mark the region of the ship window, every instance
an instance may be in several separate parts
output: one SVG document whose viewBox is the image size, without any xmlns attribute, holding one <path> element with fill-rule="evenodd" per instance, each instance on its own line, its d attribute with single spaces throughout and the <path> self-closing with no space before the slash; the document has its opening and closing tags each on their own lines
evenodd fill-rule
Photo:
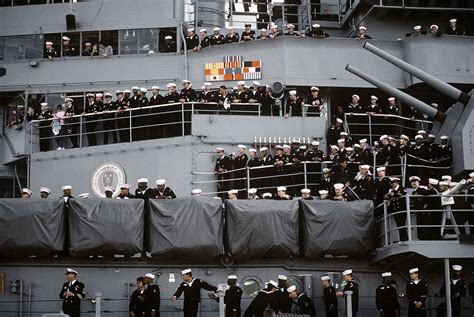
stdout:
<svg viewBox="0 0 474 317">
<path fill-rule="evenodd" d="M 47 41 L 48 42 L 52 42 L 53 43 L 53 47 L 57 53 L 59 58 L 61 52 L 61 48 L 62 44 L 61 39 L 61 34 L 59 33 L 55 33 L 57 34 L 46 34 L 45 37 L 45 45 Z M 44 47 L 43 49 L 45 49 Z M 46 57 L 45 55 L 44 57 Z"/>
<path fill-rule="evenodd" d="M 71 48 L 69 49 L 67 51 L 63 45 L 62 52 L 62 56 L 79 56 L 80 54 L 80 34 L 79 32 L 75 32 L 73 33 L 64 33 L 63 36 L 66 36 L 70 38 L 69 46 Z"/>
<path fill-rule="evenodd" d="M 11 36 L 5 37 L 5 60 L 15 60 L 24 59 L 25 55 L 25 37 L 26 36 L 23 35 L 19 36 Z"/>
<path fill-rule="evenodd" d="M 129 30 L 120 30 L 119 36 L 120 38 L 120 54 L 122 55 L 137 54 L 138 50 L 138 34 L 137 30 L 133 30 L 131 29 Z"/>
<path fill-rule="evenodd" d="M 293 285 L 297 287 L 297 290 L 301 291 L 302 289 L 302 285 L 300 279 L 297 277 L 289 276 L 287 282 L 289 286 L 291 286 Z"/>
<path fill-rule="evenodd" d="M 99 42 L 100 36 L 98 31 L 94 31 L 96 32 L 83 32 L 82 35 L 82 39 L 81 56 L 98 56 L 99 52 Z M 91 47 L 86 49 L 86 43 L 90 43 Z"/>
<path fill-rule="evenodd" d="M 43 47 L 44 43 L 43 41 L 43 37 L 44 36 L 35 34 L 36 35 L 26 35 L 25 38 L 25 47 L 24 45 L 25 53 L 25 57 L 26 59 L 30 59 L 41 58 L 43 55 Z"/>
<path fill-rule="evenodd" d="M 139 48 L 139 53 L 142 54 L 146 54 L 152 52 L 158 52 L 158 42 L 159 30 L 157 29 L 139 29 L 141 30 L 137 30 L 138 34 Z"/>
<path fill-rule="evenodd" d="M 256 277 L 247 277 L 243 279 L 242 288 L 246 295 L 247 295 L 252 298 L 253 298 L 257 295 L 261 288 L 260 282 L 258 278 Z"/>
<path fill-rule="evenodd" d="M 174 42 L 176 43 L 177 41 L 177 35 L 176 28 L 162 28 L 160 29 L 159 40 L 159 44 L 160 52 L 168 52 L 165 45 L 165 37 L 168 36 L 172 36 Z"/>
<path fill-rule="evenodd" d="M 101 31 L 101 42 L 104 46 L 105 47 L 109 47 L 113 50 L 111 55 L 117 55 L 118 53 L 118 32 L 119 31 L 116 30 L 112 31 Z"/>
</svg>

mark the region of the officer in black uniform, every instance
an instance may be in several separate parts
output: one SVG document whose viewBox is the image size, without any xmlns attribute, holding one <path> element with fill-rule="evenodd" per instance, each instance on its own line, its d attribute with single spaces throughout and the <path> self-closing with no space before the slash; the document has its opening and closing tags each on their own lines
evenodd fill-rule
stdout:
<svg viewBox="0 0 474 317">
<path fill-rule="evenodd" d="M 85 299 L 85 287 L 83 283 L 77 281 L 77 271 L 67 268 L 66 274 L 67 282 L 64 283 L 59 294 L 59 298 L 63 300 L 62 309 L 63 312 L 71 317 L 80 317 L 80 306 L 81 300 Z"/>
<path fill-rule="evenodd" d="M 144 309 L 145 291 L 144 278 L 142 277 L 138 277 L 136 281 L 137 281 L 137 289 L 133 291 L 129 304 L 129 313 L 130 317 L 143 317 Z"/>
<path fill-rule="evenodd" d="M 425 302 L 427 297 L 428 285 L 424 280 L 419 279 L 419 268 L 414 268 L 409 270 L 410 276 L 410 280 L 406 286 L 406 294 L 408 302 L 409 307 L 408 312 L 408 317 L 426 317 L 426 309 Z"/>
<path fill-rule="evenodd" d="M 228 287 L 224 295 L 225 313 L 225 317 L 241 317 L 241 299 L 243 292 L 241 288 L 237 284 L 237 276 L 233 275 L 229 275 L 227 283 Z M 219 297 L 217 296 L 215 301 L 219 301 Z"/>
<path fill-rule="evenodd" d="M 88 116 L 85 116 L 87 136 L 89 146 L 93 146 L 97 145 L 96 131 L 97 125 L 97 115 L 93 115 L 101 111 L 99 104 L 95 100 L 95 96 L 91 93 L 86 94 L 87 100 L 84 110 L 83 114 Z"/>
<path fill-rule="evenodd" d="M 352 276 L 352 271 L 350 268 L 342 273 L 343 274 L 343 278 L 344 280 L 342 284 L 343 290 L 339 291 L 335 294 L 340 297 L 344 296 L 346 300 L 346 309 L 345 311 L 347 315 L 347 296 L 344 292 L 351 291 L 352 291 L 352 316 L 355 317 L 357 316 L 358 309 L 359 303 L 359 286 Z"/>
<path fill-rule="evenodd" d="M 112 135 L 112 142 L 117 144 L 117 139 L 116 122 L 115 118 L 116 114 L 114 113 L 106 113 L 111 112 L 117 110 L 116 103 L 112 99 L 112 94 L 108 92 L 104 93 L 105 101 L 103 104 L 103 109 L 102 109 L 105 113 L 103 116 L 103 128 L 104 132 L 103 134 L 104 144 L 108 144 L 108 136 L 110 132 Z"/>
<path fill-rule="evenodd" d="M 196 317 L 198 313 L 199 306 L 200 300 L 200 293 L 202 288 L 209 291 L 216 292 L 217 291 L 217 287 L 210 285 L 204 281 L 200 279 L 193 277 L 191 269 L 186 269 L 181 272 L 183 281 L 180 285 L 177 290 L 172 297 L 172 302 L 176 302 L 176 301 L 184 292 L 184 317 Z"/>
<path fill-rule="evenodd" d="M 207 35 L 207 29 L 203 28 L 204 29 L 200 29 L 200 45 L 200 49 L 205 48 L 210 46 L 209 37 Z"/>
<path fill-rule="evenodd" d="M 276 302 L 274 294 L 278 290 L 277 287 L 278 284 L 275 281 L 271 280 L 266 288 L 260 290 L 256 296 L 252 301 L 245 312 L 243 317 L 263 317 L 269 307 L 272 311 L 276 313 L 278 309 L 278 306 Z"/>
<path fill-rule="evenodd" d="M 157 188 L 155 189 L 156 197 L 154 198 L 159 199 L 175 199 L 176 197 L 175 193 L 173 191 L 170 187 L 166 186 L 166 180 L 164 179 L 157 179 L 156 182 Z"/>
<path fill-rule="evenodd" d="M 384 197 L 385 200 L 388 200 L 388 209 L 389 214 L 404 211 L 406 210 L 405 196 L 406 194 L 405 190 L 400 184 L 400 179 L 396 177 L 392 177 L 390 180 L 391 189 L 389 191 Z M 398 228 L 400 241 L 408 241 L 407 232 L 406 228 L 402 228 L 406 225 L 406 220 L 407 218 L 406 213 L 401 212 L 393 216 L 395 220 L 396 224 Z"/>
<path fill-rule="evenodd" d="M 335 288 L 331 285 L 330 277 L 326 275 L 321 277 L 321 283 L 324 289 L 323 292 L 323 296 L 325 305 L 326 317 L 337 317 L 338 313 L 337 312 L 337 308 L 338 306 L 336 292 Z"/>
<path fill-rule="evenodd" d="M 278 306 L 278 310 L 276 312 L 286 313 L 290 313 L 291 312 L 292 300 L 289 296 L 289 292 L 287 291 L 288 285 L 287 276 L 283 275 L 278 275 L 278 289 L 276 290 L 274 295 Z"/>
<path fill-rule="evenodd" d="M 248 41 L 255 40 L 255 31 L 251 30 L 251 23 L 245 23 L 245 30 L 242 32 L 240 41 Z"/>
<path fill-rule="evenodd" d="M 229 173 L 228 173 L 231 169 L 232 164 L 231 160 L 229 156 L 225 155 L 225 149 L 218 147 L 216 151 L 218 157 L 216 161 L 214 172 L 217 176 L 218 180 L 217 186 L 218 196 L 224 199 L 228 190 L 230 186 L 229 182 L 225 181 L 225 180 L 229 179 Z"/>
<path fill-rule="evenodd" d="M 452 317 L 461 317 L 462 307 L 462 297 L 466 297 L 466 285 L 464 281 L 461 277 L 462 266 L 458 265 L 452 265 L 452 274 L 450 282 L 451 300 L 451 305 Z M 437 307 L 437 317 L 444 317 L 446 313 L 446 301 Z M 444 282 L 438 293 L 439 297 L 445 297 L 446 293 L 446 287 Z"/>
<path fill-rule="evenodd" d="M 115 104 L 116 102 L 117 116 L 117 125 L 119 130 L 118 133 L 120 138 L 120 142 L 130 142 L 130 130 L 129 132 L 130 124 L 129 120 L 130 114 L 130 104 L 129 100 L 124 97 L 124 91 L 118 90 L 116 93 L 116 99 Z"/>
<path fill-rule="evenodd" d="M 225 44 L 225 40 L 223 35 L 221 34 L 220 33 L 220 29 L 219 27 L 215 27 L 214 29 L 213 27 L 213 33 L 210 37 L 209 43 L 210 41 L 210 46 L 213 46 Z"/>
<path fill-rule="evenodd" d="M 138 187 L 135 191 L 135 196 L 136 198 L 140 198 L 145 200 L 145 202 L 147 201 L 151 198 L 155 198 L 156 194 L 155 190 L 147 186 L 148 180 L 147 178 L 141 178 L 137 180 L 138 186 L 136 187 Z"/>
<path fill-rule="evenodd" d="M 65 123 L 65 127 L 67 132 L 70 136 L 69 137 L 73 148 L 77 148 L 79 147 L 78 142 L 78 132 L 79 134 L 78 118 L 73 116 L 80 114 L 73 104 L 73 99 L 71 98 L 66 98 L 65 101 L 65 116 L 66 118 Z"/>
<path fill-rule="evenodd" d="M 397 292 L 396 287 L 392 286 L 393 282 L 391 272 L 383 272 L 382 275 L 383 280 L 381 285 L 376 289 L 376 306 L 379 312 L 381 317 L 397 317 L 399 313 L 400 307 L 398 300 L 398 296 Z"/>
<path fill-rule="evenodd" d="M 121 184 L 120 187 L 120 193 L 121 194 L 117 195 L 116 199 L 132 199 L 136 197 L 134 195 L 129 193 L 131 186 L 127 184 Z"/>
<path fill-rule="evenodd" d="M 296 305 L 296 309 L 292 309 L 292 312 L 298 314 L 307 315 L 312 316 L 310 317 L 316 316 L 316 312 L 315 307 L 313 302 L 306 294 L 297 292 L 296 286 L 293 285 L 289 287 L 288 286 L 287 291 L 291 301 Z"/>
<path fill-rule="evenodd" d="M 197 34 L 195 34 L 195 32 L 194 28 L 190 28 L 187 30 L 187 34 L 185 38 L 186 45 L 186 49 L 195 51 L 199 50 L 199 38 Z"/>
<path fill-rule="evenodd" d="M 289 99 L 287 100 L 285 117 L 287 117 L 291 115 L 293 117 L 302 116 L 304 105 L 305 104 L 303 99 L 297 95 L 297 94 L 296 90 L 291 90 L 289 93 Z"/>
<path fill-rule="evenodd" d="M 239 37 L 238 33 L 236 33 L 233 26 L 229 26 L 231 27 L 228 27 L 228 33 L 225 37 L 225 43 L 229 44 L 232 43 L 239 42 Z"/>
<path fill-rule="evenodd" d="M 147 273 L 143 278 L 143 282 L 145 285 L 145 289 L 144 294 L 145 296 L 143 304 L 144 312 L 144 317 L 160 317 L 160 289 L 158 285 L 153 282 L 160 276 L 152 273 Z"/>
<path fill-rule="evenodd" d="M 48 105 L 46 102 L 42 102 L 44 103 L 41 103 L 41 112 L 38 114 L 37 119 L 42 121 L 39 122 L 39 125 L 40 151 L 47 151 L 49 150 L 49 146 L 50 140 L 48 137 L 50 136 L 52 120 L 51 120 L 53 116 L 51 111 L 49 110 Z"/>
</svg>

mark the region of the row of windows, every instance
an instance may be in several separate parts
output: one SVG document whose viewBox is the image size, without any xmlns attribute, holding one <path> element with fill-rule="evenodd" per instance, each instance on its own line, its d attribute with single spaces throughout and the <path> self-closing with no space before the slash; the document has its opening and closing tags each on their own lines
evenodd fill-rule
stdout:
<svg viewBox="0 0 474 317">
<path fill-rule="evenodd" d="M 25 5 L 30 5 L 49 4 L 62 3 L 77 2 L 77 0 L 0 0 L 0 7 L 20 6 Z"/>
<path fill-rule="evenodd" d="M 46 42 L 52 42 L 57 57 L 66 56 L 99 56 L 101 51 L 105 51 L 104 48 L 108 48 L 107 56 L 114 55 L 144 54 L 164 52 L 170 52 L 170 48 L 165 41 L 165 36 L 171 36 L 174 42 L 176 42 L 176 28 L 154 28 L 152 29 L 136 29 L 62 33 L 25 35 L 0 37 L 0 60 L 18 60 L 42 58 L 45 54 L 45 46 Z M 66 48 L 63 41 L 63 37 L 67 37 L 70 39 L 68 47 L 73 48 L 73 52 Z M 91 43 L 90 48 L 86 48 L 86 43 Z M 174 53 L 177 45 L 173 45 Z"/>
</svg>

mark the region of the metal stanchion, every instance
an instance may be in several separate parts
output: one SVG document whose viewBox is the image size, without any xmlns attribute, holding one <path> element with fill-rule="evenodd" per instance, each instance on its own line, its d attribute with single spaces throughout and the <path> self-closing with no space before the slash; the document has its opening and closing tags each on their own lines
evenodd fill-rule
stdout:
<svg viewBox="0 0 474 317">
<path fill-rule="evenodd" d="M 83 144 L 82 145 L 83 128 L 83 116 L 80 116 L 79 119 L 79 126 L 80 124 L 79 131 L 79 148 L 82 148 Z M 73 131 L 72 131 L 73 133 L 75 132 Z M 76 136 L 77 138 L 77 135 Z"/>
<path fill-rule="evenodd" d="M 250 189 L 250 169 L 247 165 L 246 170 L 246 177 L 247 185 L 247 189 Z"/>
<path fill-rule="evenodd" d="M 100 292 L 96 292 L 95 295 L 95 317 L 101 317 L 101 301 L 102 293 Z"/>
<path fill-rule="evenodd" d="M 411 222 L 410 202 L 410 200 L 409 195 L 407 192 L 406 197 L 406 210 L 407 214 L 406 225 L 407 228 L 406 229 L 407 233 L 408 241 L 412 241 Z"/>
<path fill-rule="evenodd" d="M 129 137 L 129 141 L 130 143 L 133 142 L 132 135 L 132 109 L 129 109 Z"/>
<path fill-rule="evenodd" d="M 346 297 L 346 305 L 347 317 L 352 317 L 352 297 L 353 291 L 346 291 L 344 293 Z"/>
<path fill-rule="evenodd" d="M 385 201 L 384 200 L 383 205 L 384 227 L 385 245 L 389 245 L 389 236 L 388 234 L 389 230 L 388 225 L 388 221 L 387 216 L 388 218 L 387 206 L 387 202 Z"/>
<path fill-rule="evenodd" d="M 450 265 L 449 258 L 445 258 L 444 261 L 445 282 L 445 287 L 446 293 L 445 291 L 446 299 L 446 316 L 448 317 L 452 317 L 452 308 L 451 298 L 450 277 Z"/>
<path fill-rule="evenodd" d="M 302 162 L 304 163 L 304 187 L 307 188 L 308 188 L 307 181 L 307 163 L 306 161 Z"/>
</svg>

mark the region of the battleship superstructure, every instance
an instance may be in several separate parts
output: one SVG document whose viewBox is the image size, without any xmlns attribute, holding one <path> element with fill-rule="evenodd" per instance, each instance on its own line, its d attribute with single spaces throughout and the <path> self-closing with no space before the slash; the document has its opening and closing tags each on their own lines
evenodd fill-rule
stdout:
<svg viewBox="0 0 474 317">
<path fill-rule="evenodd" d="M 341 1 L 311 2 L 307 0 L 295 5 L 276 2 L 262 9 L 261 2 L 204 1 L 160 0 L 95 0 L 74 2 L 5 0 L 0 2 L 0 88 L 2 121 L 0 187 L 3 198 L 18 198 L 22 187 L 29 187 L 37 198 L 41 187 L 46 186 L 53 190 L 49 199 L 60 198 L 62 185 L 71 184 L 75 194 L 89 192 L 91 202 L 98 201 L 105 189 L 104 174 L 114 172 L 112 184 L 129 183 L 134 190 L 138 178 L 165 179 L 179 197 L 189 196 L 192 189 L 201 188 L 206 197 L 216 196 L 215 147 L 224 147 L 228 153 L 236 151 L 238 144 L 259 148 L 270 147 L 297 139 L 306 145 L 317 139 L 323 150 L 328 145 L 326 135 L 337 106 L 347 104 L 354 93 L 366 100 L 376 94 L 383 103 L 392 94 L 373 82 L 369 83 L 345 70 L 348 64 L 418 99 L 424 116 L 412 125 L 400 119 L 397 123 L 403 128 L 431 130 L 438 138 L 443 134 L 450 135 L 454 151 L 453 164 L 442 171 L 458 180 L 465 178 L 473 169 L 471 92 L 474 82 L 471 72 L 474 40 L 471 36 L 404 36 L 416 25 L 427 26 L 438 24 L 443 32 L 452 17 L 461 21 L 468 35 L 473 34 L 471 2 L 415 1 Z M 385 222 L 372 220 L 375 233 L 369 252 L 356 255 L 328 254 L 313 258 L 297 253 L 270 258 L 254 256 L 245 259 L 231 258 L 222 250 L 210 261 L 170 256 L 158 259 L 139 253 L 134 256 L 14 256 L 0 253 L 0 316 L 38 316 L 60 310 L 58 293 L 66 266 L 80 271 L 79 279 L 86 284 L 88 295 L 82 306 L 83 316 L 92 316 L 98 307 L 90 299 L 102 296 L 101 314 L 107 316 L 128 316 L 128 303 L 135 278 L 149 271 L 160 272 L 163 317 L 181 315 L 182 303 L 173 304 L 168 300 L 179 283 L 181 268 L 192 267 L 197 275 L 216 285 L 224 283 L 228 274 L 236 274 L 245 293 L 242 305 L 244 309 L 259 288 L 279 274 L 285 274 L 315 301 L 319 315 L 324 313 L 318 277 L 329 272 L 335 283 L 341 284 L 341 271 L 351 267 L 361 285 L 360 316 L 378 316 L 373 299 L 382 272 L 392 270 L 402 293 L 409 268 L 419 266 L 430 284 L 428 314 L 433 317 L 440 300 L 434 296 L 443 282 L 445 269 L 455 263 L 466 267 L 464 280 L 474 282 L 471 272 L 474 247 L 468 231 L 451 239 L 419 241 L 413 233 L 407 242 L 397 244 Z M 163 92 L 167 84 L 189 79 L 197 89 L 210 79 L 215 90 L 221 85 L 236 87 L 239 77 L 232 73 L 229 81 L 208 77 L 206 65 L 226 62 L 226 58 L 238 58 L 245 62 L 259 62 L 258 74 L 241 74 L 249 84 L 254 78 L 273 87 L 275 99 L 283 97 L 279 116 L 262 116 L 257 105 L 230 107 L 230 112 L 197 103 L 178 103 L 171 109 L 178 117 L 172 135 L 156 139 L 134 140 L 135 129 L 127 130 L 130 142 L 104 144 L 103 132 L 97 128 L 98 146 L 88 146 L 86 117 L 80 119 L 78 148 L 58 150 L 52 132 L 47 135 L 50 151 L 40 151 L 40 124 L 26 121 L 12 128 L 6 126 L 18 116 L 18 105 L 39 107 L 45 101 L 52 109 L 70 96 L 78 108 L 85 106 L 87 93 L 112 92 L 139 87 L 161 86 Z M 185 30 L 220 27 L 223 31 L 232 24 L 240 34 L 246 22 L 255 30 L 268 27 L 272 20 L 282 31 L 289 22 L 302 34 L 316 23 L 331 36 L 326 38 L 280 36 L 274 39 L 226 44 L 194 51 L 185 47 Z M 316 84 L 328 111 L 320 116 L 285 117 L 287 93 L 294 89 L 305 97 Z M 454 87 L 451 94 L 369 52 L 370 46 L 396 57 Z M 105 56 L 82 56 L 86 42 L 107 44 L 114 54 Z M 215 301 L 203 297 L 201 316 L 217 316 L 219 307 Z M 60 42 L 63 36 L 69 37 L 80 56 L 68 56 Z M 372 38 L 368 43 L 352 38 L 360 26 L 366 26 Z M 44 58 L 45 42 L 53 42 L 60 56 L 52 59 Z M 472 316 L 474 309 L 469 296 L 464 302 L 463 316 Z M 166 50 L 169 35 L 176 43 L 175 51 Z M 403 114 L 409 102 L 398 96 Z M 370 129 L 369 143 L 374 142 L 376 133 Z M 358 128 L 349 124 L 345 127 L 353 133 Z M 343 218 L 334 227 L 345 228 Z M 430 107 L 431 102 L 439 105 L 437 112 Z M 9 240 L 0 231 L 0 242 Z M 405 308 L 406 299 L 399 299 Z"/>
</svg>

